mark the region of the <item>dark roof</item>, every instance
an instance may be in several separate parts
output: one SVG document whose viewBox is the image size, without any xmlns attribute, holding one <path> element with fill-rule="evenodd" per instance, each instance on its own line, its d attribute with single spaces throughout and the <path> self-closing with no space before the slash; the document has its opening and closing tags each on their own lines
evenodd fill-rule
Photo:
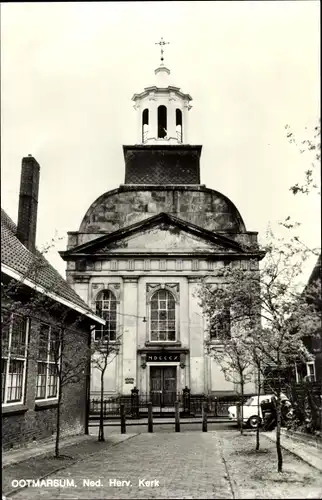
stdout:
<svg viewBox="0 0 322 500">
<path fill-rule="evenodd" d="M 2 208 L 1 210 L 1 263 L 6 265 L 21 275 L 26 279 L 29 279 L 42 287 L 48 291 L 57 295 L 66 300 L 67 300 L 93 314 L 89 307 L 51 265 L 42 254 L 37 249 L 35 254 L 31 253 L 20 241 L 16 236 L 17 228 L 15 224 Z"/>
</svg>

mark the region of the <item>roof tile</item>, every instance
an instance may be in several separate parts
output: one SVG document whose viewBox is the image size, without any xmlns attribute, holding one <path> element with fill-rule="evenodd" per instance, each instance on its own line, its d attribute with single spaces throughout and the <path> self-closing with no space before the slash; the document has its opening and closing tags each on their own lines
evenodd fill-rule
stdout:
<svg viewBox="0 0 322 500">
<path fill-rule="evenodd" d="M 31 253 L 20 241 L 16 236 L 17 228 L 12 220 L 2 208 L 1 211 L 1 262 L 20 274 L 46 289 L 48 291 L 56 294 L 64 299 L 72 302 L 73 304 L 83 308 L 87 311 L 93 313 L 88 306 L 65 280 L 59 274 L 46 259 L 42 253 L 37 250 L 35 254 Z"/>
</svg>

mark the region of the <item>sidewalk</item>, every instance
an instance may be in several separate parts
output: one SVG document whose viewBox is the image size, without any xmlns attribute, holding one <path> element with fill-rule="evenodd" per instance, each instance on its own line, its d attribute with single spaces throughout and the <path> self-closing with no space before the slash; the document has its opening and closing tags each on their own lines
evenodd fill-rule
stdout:
<svg viewBox="0 0 322 500">
<path fill-rule="evenodd" d="M 15 464 L 33 457 L 41 455 L 48 453 L 53 453 L 54 449 L 54 440 L 40 442 L 39 443 L 13 450 L 4 451 L 2 454 L 2 467 L 5 467 L 11 464 Z M 61 439 L 60 447 L 61 449 L 72 445 L 79 444 L 87 440 L 92 439 L 92 437 L 88 435 L 78 435 L 76 436 L 67 437 Z"/>
<path fill-rule="evenodd" d="M 297 456 L 310 465 L 315 468 L 322 472 L 322 449 L 321 444 L 317 442 L 315 443 L 309 439 L 306 441 L 293 434 L 289 434 L 282 430 L 281 435 L 281 443 L 282 447 Z M 267 437 L 272 441 L 276 442 L 276 433 L 274 429 L 273 431 L 269 432 L 263 432 L 262 434 Z"/>
<path fill-rule="evenodd" d="M 10 496 L 23 488 L 17 487 L 12 483 L 20 479 L 29 479 L 33 480 L 42 479 L 52 475 L 57 472 L 67 468 L 118 444 L 135 437 L 137 434 L 131 433 L 126 434 L 116 434 L 110 435 L 105 438 L 105 442 L 98 442 L 96 436 L 81 435 L 63 439 L 60 446 L 61 452 L 61 456 L 58 460 L 54 456 L 54 442 L 40 443 L 33 448 L 27 448 L 3 453 L 2 458 L 2 491 L 5 496 Z"/>
<path fill-rule="evenodd" d="M 35 447 L 27 447 L 11 451 L 3 452 L 2 455 L 2 468 L 28 460 L 32 458 L 44 455 L 54 455 L 54 441 L 49 442 L 39 442 Z M 60 445 L 60 450 L 64 450 L 64 455 L 66 451 L 75 455 L 75 450 L 79 456 L 79 450 L 85 447 L 86 448 L 95 446 L 97 442 L 97 436 L 87 435 L 80 435 L 76 436 L 68 437 L 62 439 Z M 105 440 L 105 442 L 111 445 L 116 444 L 136 435 L 132 433 L 128 433 L 125 435 L 117 434 L 109 435 Z M 84 446 L 79 446 L 84 444 Z"/>
</svg>

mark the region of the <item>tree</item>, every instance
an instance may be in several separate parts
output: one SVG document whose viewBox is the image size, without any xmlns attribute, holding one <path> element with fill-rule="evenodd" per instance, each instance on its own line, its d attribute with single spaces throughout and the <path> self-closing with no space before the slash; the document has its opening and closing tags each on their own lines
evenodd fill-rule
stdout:
<svg viewBox="0 0 322 500">
<path fill-rule="evenodd" d="M 257 413 L 256 436 L 256 443 L 255 448 L 258 452 L 260 448 L 260 426 L 261 422 L 260 411 L 260 396 L 262 388 L 262 378 L 261 374 L 263 363 L 261 353 L 256 346 L 253 346 L 252 351 L 252 357 L 254 364 L 256 368 L 256 380 L 257 402 Z"/>
<path fill-rule="evenodd" d="M 295 145 L 301 154 L 309 155 L 310 167 L 304 171 L 304 177 L 302 181 L 296 183 L 290 187 L 290 191 L 295 195 L 301 194 L 308 196 L 316 193 L 320 196 L 321 192 L 321 167 L 320 163 L 321 157 L 321 120 L 319 119 L 318 124 L 313 128 L 315 129 L 308 132 L 308 138 L 298 142 L 293 131 L 289 125 L 284 126 L 287 132 L 287 137 L 290 143 Z M 290 235 L 286 236 L 290 239 L 290 244 L 299 243 L 308 251 L 317 257 L 320 253 L 320 248 L 309 248 L 294 232 L 301 226 L 300 222 L 292 220 L 290 216 L 288 216 L 279 224 L 290 231 Z M 305 129 L 307 132 L 307 127 Z"/>
<path fill-rule="evenodd" d="M 200 303 L 209 326 L 209 337 L 206 345 L 208 354 L 214 358 L 220 367 L 224 375 L 225 379 L 236 384 L 240 387 L 240 410 L 239 421 L 240 433 L 243 434 L 243 415 L 244 389 L 245 385 L 251 376 L 252 366 L 252 359 L 249 350 L 243 341 L 243 337 L 240 331 L 234 331 L 234 321 L 231 312 L 231 303 L 230 298 L 222 288 L 214 286 L 211 282 L 211 277 L 207 277 L 198 293 Z M 215 338 L 215 343 L 212 339 L 213 335 Z"/>
<path fill-rule="evenodd" d="M 98 369 L 100 372 L 100 411 L 99 424 L 98 441 L 105 442 L 104 431 L 104 413 L 103 409 L 104 403 L 104 378 L 107 367 L 113 360 L 119 352 L 120 346 L 120 341 L 122 336 L 120 335 L 113 341 L 110 340 L 110 336 L 107 332 L 107 334 L 98 338 L 100 339 L 94 339 L 94 343 L 92 355 L 92 367 Z"/>
<path fill-rule="evenodd" d="M 63 311 L 62 308 L 55 304 L 50 311 L 56 318 L 55 308 L 59 314 L 59 320 L 54 322 L 49 334 L 49 339 L 47 330 L 40 330 L 37 354 L 34 350 L 30 352 L 29 358 L 33 357 L 38 363 L 41 358 L 43 353 L 46 353 L 47 346 L 49 343 L 49 357 L 52 362 L 52 368 L 51 375 L 58 387 L 58 395 L 56 417 L 55 457 L 60 459 L 61 409 L 63 401 L 63 389 L 68 386 L 81 382 L 85 380 L 88 366 L 90 362 L 91 350 L 88 340 L 88 331 L 78 328 L 83 319 L 79 314 L 75 317 L 74 313 L 68 310 Z"/>
<path fill-rule="evenodd" d="M 299 193 L 305 194 L 307 195 L 315 190 L 320 194 L 319 188 L 320 176 L 319 168 L 321 157 L 321 121 L 320 118 L 318 123 L 314 128 L 313 137 L 302 140 L 299 145 L 297 141 L 294 133 L 289 125 L 284 126 L 287 132 L 287 137 L 290 143 L 295 144 L 298 148 L 301 154 L 306 153 L 312 153 L 311 164 L 310 168 L 304 172 L 304 180 L 300 183 L 295 184 L 290 187 L 290 191 L 295 195 Z"/>
<path fill-rule="evenodd" d="M 302 341 L 303 336 L 310 334 L 317 328 L 320 318 L 315 309 L 305 301 L 299 286 L 299 279 L 301 275 L 303 263 L 308 256 L 299 245 L 294 247 L 272 238 L 265 248 L 266 255 L 261 267 L 257 272 L 228 266 L 224 269 L 223 284 L 219 293 L 210 293 L 204 283 L 201 288 L 201 294 L 209 299 L 203 303 L 205 315 L 212 318 L 228 304 L 232 312 L 231 317 L 238 335 L 239 342 L 249 349 L 252 354 L 256 352 L 260 354 L 262 372 L 272 371 L 273 367 L 275 373 L 273 390 L 276 395 L 277 409 L 276 445 L 278 461 L 278 472 L 283 471 L 283 460 L 280 442 L 281 416 L 281 395 L 285 370 L 300 358 L 307 359 L 309 355 Z M 306 322 L 302 322 L 305 313 Z"/>
</svg>

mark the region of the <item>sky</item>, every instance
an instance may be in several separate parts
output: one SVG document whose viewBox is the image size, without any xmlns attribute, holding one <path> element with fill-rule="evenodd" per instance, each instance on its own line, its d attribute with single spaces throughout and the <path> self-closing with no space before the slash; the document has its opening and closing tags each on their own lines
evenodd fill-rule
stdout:
<svg viewBox="0 0 322 500">
<path fill-rule="evenodd" d="M 165 63 L 171 71 L 170 81 L 193 97 L 189 126 L 190 144 L 202 144 L 201 167 L 201 183 L 230 197 L 240 212 L 249 231 L 258 231 L 261 239 L 269 224 L 278 230 L 278 221 L 290 216 L 302 223 L 297 234 L 311 248 L 320 246 L 320 198 L 316 195 L 291 195 L 290 186 L 302 180 L 304 171 L 310 167 L 310 153 L 301 154 L 296 146 L 287 140 L 285 126 L 289 125 L 299 141 L 310 135 L 320 116 L 320 1 L 152 2 L 10 3 L 1 5 L 1 186 L 2 206 L 16 223 L 22 157 L 32 154 L 41 165 L 37 236 L 37 244 L 40 249 L 54 238 L 56 243 L 47 256 L 50 261 L 63 276 L 66 266 L 57 252 L 66 248 L 67 231 L 77 231 L 84 215 L 96 198 L 124 182 L 123 144 L 137 143 L 136 116 L 131 97 L 153 83 L 160 56 L 158 42 L 161 36 L 170 43 L 165 50 Z M 308 263 L 306 278 L 315 262 L 315 258 Z"/>
</svg>

